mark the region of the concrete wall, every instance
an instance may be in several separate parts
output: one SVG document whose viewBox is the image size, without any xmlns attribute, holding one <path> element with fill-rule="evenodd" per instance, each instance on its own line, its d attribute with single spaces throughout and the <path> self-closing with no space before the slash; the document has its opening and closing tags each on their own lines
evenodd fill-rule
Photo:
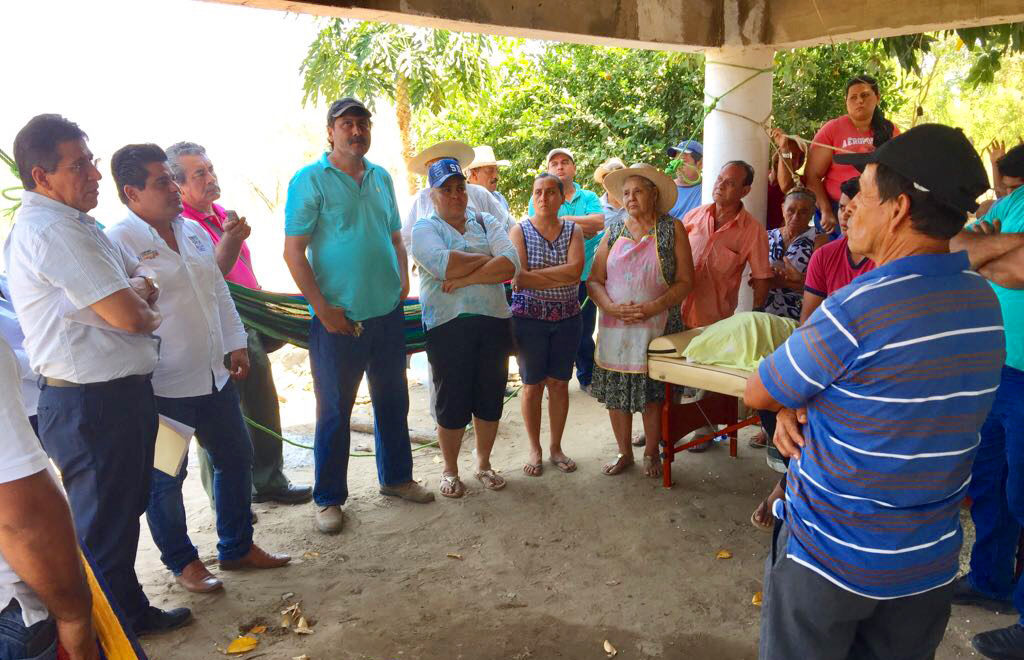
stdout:
<svg viewBox="0 0 1024 660">
<path fill-rule="evenodd" d="M 724 0 L 303 0 L 210 0 L 254 7 L 427 26 L 439 28 L 561 41 L 670 50 L 701 51 L 710 48 L 764 44 L 787 48 L 846 40 L 856 40 L 949 28 L 1024 21 L 1024 0 Z"/>
</svg>

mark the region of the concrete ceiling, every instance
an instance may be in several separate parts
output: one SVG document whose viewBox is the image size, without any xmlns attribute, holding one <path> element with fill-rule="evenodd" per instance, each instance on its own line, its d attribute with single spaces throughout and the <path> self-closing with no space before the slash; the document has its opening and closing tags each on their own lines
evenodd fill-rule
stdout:
<svg viewBox="0 0 1024 660">
<path fill-rule="evenodd" d="M 769 45 L 781 49 L 848 40 L 859 40 L 942 29 L 1024 21 L 1024 0 L 765 0 L 301 0 L 211 0 L 244 6 L 530 38 L 670 50 L 701 51 L 713 48 Z"/>
</svg>

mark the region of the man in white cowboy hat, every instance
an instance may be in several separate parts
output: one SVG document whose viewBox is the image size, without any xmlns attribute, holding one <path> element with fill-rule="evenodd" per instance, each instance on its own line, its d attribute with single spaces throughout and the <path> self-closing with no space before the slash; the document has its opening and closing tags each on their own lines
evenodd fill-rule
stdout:
<svg viewBox="0 0 1024 660">
<path fill-rule="evenodd" d="M 437 143 L 417 154 L 409 163 L 408 170 L 426 178 L 429 165 L 442 158 L 453 158 L 463 168 L 474 161 L 475 155 L 473 148 L 461 141 L 450 140 Z M 477 211 L 493 215 L 507 231 L 511 228 L 512 222 L 507 209 L 491 193 L 487 188 L 473 183 L 467 183 L 468 204 L 467 208 L 470 212 Z M 411 200 L 410 205 L 403 218 L 401 234 L 407 249 L 411 248 L 411 235 L 412 227 L 418 219 L 430 217 L 435 211 L 429 187 L 419 191 Z"/>
<path fill-rule="evenodd" d="M 492 147 L 488 145 L 481 145 L 473 148 L 475 156 L 474 161 L 464 168 L 468 183 L 477 184 L 487 189 L 504 207 L 508 211 L 510 207 L 507 200 L 497 189 L 499 178 L 499 167 L 506 167 L 510 165 L 510 160 L 497 160 Z"/>
</svg>

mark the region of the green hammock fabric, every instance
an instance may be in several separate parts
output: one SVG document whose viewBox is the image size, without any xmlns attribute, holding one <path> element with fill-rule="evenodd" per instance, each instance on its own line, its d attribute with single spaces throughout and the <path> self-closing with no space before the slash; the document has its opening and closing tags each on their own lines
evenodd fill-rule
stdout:
<svg viewBox="0 0 1024 660">
<path fill-rule="evenodd" d="M 270 337 L 307 349 L 311 317 L 306 299 L 301 294 L 287 294 L 251 289 L 228 281 L 228 286 L 240 317 L 245 326 L 253 328 Z M 421 316 L 421 306 L 417 297 L 404 300 L 406 352 L 410 354 L 425 350 L 425 339 Z"/>
</svg>

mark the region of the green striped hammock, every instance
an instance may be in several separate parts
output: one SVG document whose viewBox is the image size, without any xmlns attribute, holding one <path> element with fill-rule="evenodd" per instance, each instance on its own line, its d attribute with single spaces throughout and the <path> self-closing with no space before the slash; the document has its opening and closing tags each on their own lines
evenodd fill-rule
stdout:
<svg viewBox="0 0 1024 660">
<path fill-rule="evenodd" d="M 287 294 L 251 289 L 228 281 L 228 286 L 240 317 L 246 327 L 250 327 L 270 337 L 307 349 L 311 318 L 307 302 L 301 294 Z M 407 354 L 423 351 L 426 347 L 421 315 L 421 306 L 418 298 L 410 298 L 403 301 L 406 350 Z"/>
</svg>

